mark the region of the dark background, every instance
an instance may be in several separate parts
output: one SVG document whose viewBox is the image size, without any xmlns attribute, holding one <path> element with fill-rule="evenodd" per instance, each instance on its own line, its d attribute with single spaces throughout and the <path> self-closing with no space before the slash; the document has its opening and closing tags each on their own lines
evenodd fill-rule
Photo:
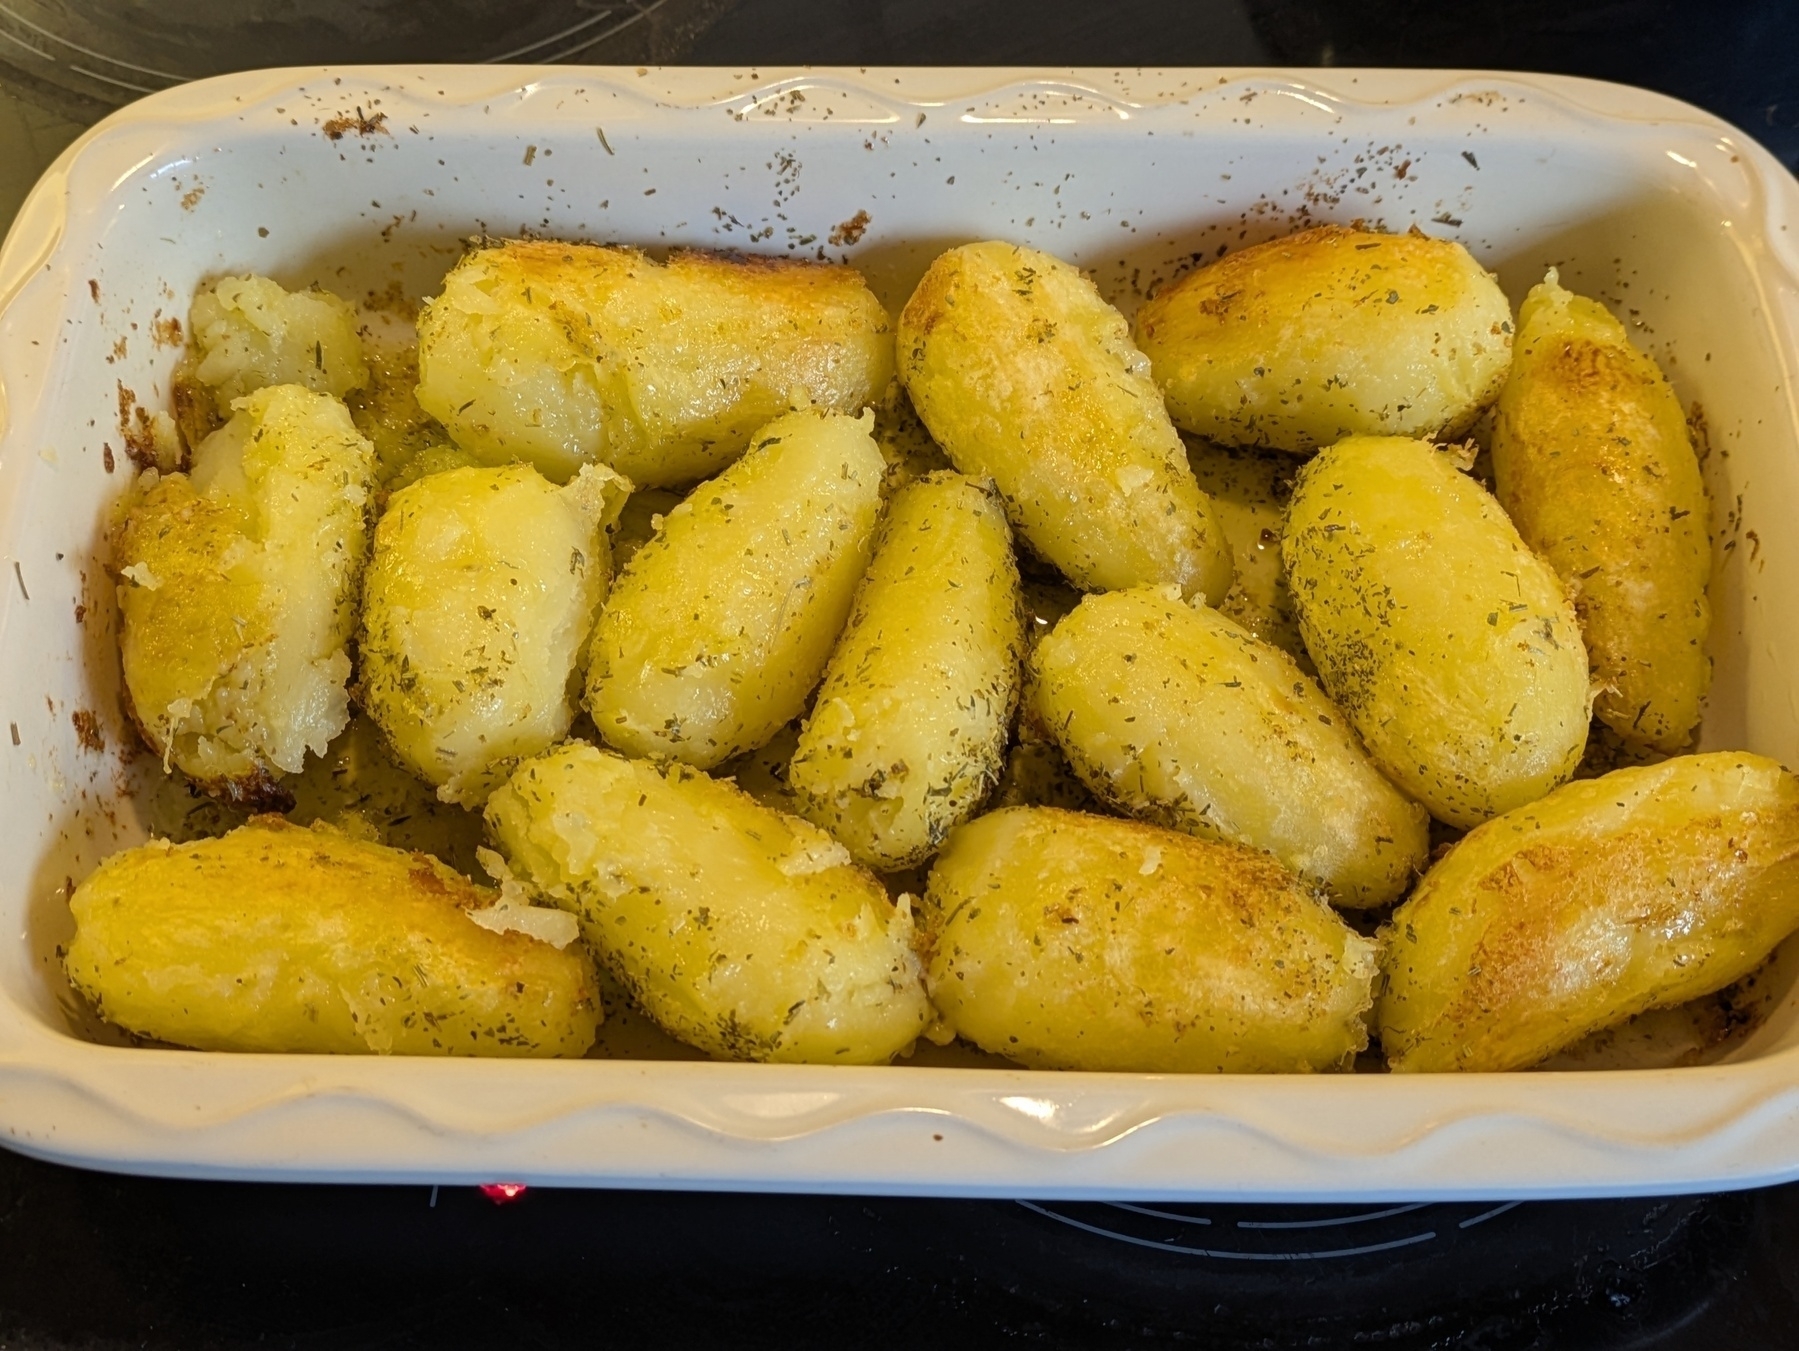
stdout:
<svg viewBox="0 0 1799 1351">
<path fill-rule="evenodd" d="M 0 1351 L 212 1351 L 225 1348 L 726 1347 L 1133 1346 L 1662 1349 L 1799 1347 L 1799 1188 L 1694 1198 L 1416 1207 L 1167 1207 L 1152 1216 L 1115 1207 L 913 1200 L 533 1191 L 502 1207 L 471 1188 L 350 1188 L 176 1182 L 87 1174 L 0 1152 Z M 1688 0 L 1503 0 L 1478 6 L 1407 0 L 651 0 L 573 0 L 573 9 L 607 20 L 536 54 L 569 60 L 722 64 L 1359 65 L 1548 70 L 1644 84 L 1720 113 L 1799 168 L 1799 2 L 1693 3 Z M 125 56 L 158 42 L 155 65 L 185 75 L 320 59 L 471 59 L 563 31 L 549 1 L 460 0 L 482 23 L 421 22 L 426 0 L 110 3 L 105 0 L 0 0 L 0 33 L 64 24 L 90 48 Z M 64 143 L 128 92 L 29 61 L 0 41 L 0 220 Z"/>
</svg>

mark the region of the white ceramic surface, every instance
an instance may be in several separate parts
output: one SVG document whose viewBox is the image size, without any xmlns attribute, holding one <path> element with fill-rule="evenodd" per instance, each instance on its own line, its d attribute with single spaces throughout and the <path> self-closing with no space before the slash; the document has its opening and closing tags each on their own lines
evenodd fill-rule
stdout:
<svg viewBox="0 0 1799 1351">
<path fill-rule="evenodd" d="M 0 945 L 0 1124 L 10 1145 L 45 1157 L 131 1171 L 231 1177 L 547 1183 L 1093 1197 L 1357 1199 L 1632 1193 L 1749 1185 L 1799 1175 L 1799 998 L 1720 1064 L 1671 1070 L 1463 1076 L 1174 1077 L 928 1068 L 851 1069 L 610 1060 L 539 1064 L 200 1054 L 92 1042 L 57 967 L 69 880 L 144 833 L 118 702 L 112 607 L 101 542 L 107 507 L 125 483 L 121 410 L 163 406 L 176 350 L 157 334 L 205 275 L 247 267 L 350 294 L 430 291 L 467 234 L 522 232 L 850 258 L 895 307 L 936 250 L 975 237 L 1017 238 L 1081 263 L 1124 309 L 1184 261 L 1315 221 L 1359 219 L 1457 236 L 1498 272 L 1515 301 L 1548 263 L 1619 310 L 1708 417 L 1718 542 L 1716 684 L 1704 740 L 1799 761 L 1799 536 L 1777 524 L 1798 512 L 1799 186 L 1748 138 L 1691 107 L 1642 91 L 1571 79 L 1432 72 L 645 71 L 476 67 L 258 72 L 177 88 L 114 115 L 51 167 L 0 252 L 0 911 L 13 940 Z M 85 749 L 71 715 L 96 714 L 107 749 Z"/>
</svg>

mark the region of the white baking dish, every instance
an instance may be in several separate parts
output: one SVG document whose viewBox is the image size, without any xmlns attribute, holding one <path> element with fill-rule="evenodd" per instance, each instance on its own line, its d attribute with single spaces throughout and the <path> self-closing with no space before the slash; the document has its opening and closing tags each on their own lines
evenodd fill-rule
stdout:
<svg viewBox="0 0 1799 1351">
<path fill-rule="evenodd" d="M 11 1146 L 51 1158 L 131 1171 L 233 1177 L 549 1183 L 1056 1196 L 1356 1199 L 1630 1193 L 1749 1185 L 1799 1175 L 1799 995 L 1719 1064 L 1670 1070 L 1427 1077 L 1163 1077 L 919 1067 L 850 1069 L 635 1060 L 521 1063 L 202 1054 L 107 1045 L 88 1038 L 57 964 L 68 881 L 143 833 L 120 714 L 102 525 L 125 477 L 121 412 L 163 405 L 175 352 L 156 331 L 208 273 L 250 268 L 357 297 L 394 286 L 428 293 L 467 235 L 532 233 L 850 257 L 895 307 L 935 251 L 991 235 L 1030 242 L 1085 265 L 1124 309 L 1183 260 L 1315 221 L 1361 219 L 1457 236 L 1498 272 L 1515 300 L 1548 263 L 1622 312 L 1709 419 L 1718 539 L 1716 682 L 1704 740 L 1799 762 L 1799 537 L 1777 523 L 1798 513 L 1799 187 L 1752 141 L 1695 109 L 1643 91 L 1572 79 L 1409 72 L 644 71 L 471 68 L 255 72 L 172 90 L 116 114 L 68 150 L 34 191 L 0 254 L 0 805 L 0 910 L 17 939 L 0 946 L 0 1122 Z M 96 714 L 107 749 L 84 749 L 74 713 Z"/>
</svg>

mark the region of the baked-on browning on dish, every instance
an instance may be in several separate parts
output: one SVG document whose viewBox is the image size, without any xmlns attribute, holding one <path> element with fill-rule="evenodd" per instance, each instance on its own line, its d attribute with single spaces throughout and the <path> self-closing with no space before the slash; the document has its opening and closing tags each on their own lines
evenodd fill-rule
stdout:
<svg viewBox="0 0 1799 1351">
<path fill-rule="evenodd" d="M 1623 325 L 1598 303 L 1562 289 L 1553 270 L 1522 303 L 1514 368 L 1500 400 L 1491 443 L 1496 494 L 1526 542 L 1555 568 L 1573 599 L 1581 622 L 1597 691 L 1594 714 L 1629 745 L 1661 752 L 1679 751 L 1691 741 L 1711 671 L 1705 645 L 1712 615 L 1706 593 L 1711 574 L 1710 505 L 1682 406 L 1655 361 L 1633 345 Z"/>
<path fill-rule="evenodd" d="M 853 863 L 844 847 L 805 820 L 766 808 L 735 787 L 678 764 L 663 767 L 573 741 L 526 764 L 488 801 L 487 820 L 520 879 L 578 917 L 588 944 L 643 1008 L 670 1034 L 714 1055 L 733 1059 L 834 1064 L 880 1064 L 911 1045 L 929 1021 L 908 908 L 893 904 L 878 879 Z"/>
<path fill-rule="evenodd" d="M 1384 930 L 1384 989 L 1376 1015 L 1383 1049 L 1393 1070 L 1506 1070 L 1528 1066 L 1592 1033 L 1648 1009 L 1678 1004 L 1722 988 L 1750 972 L 1799 925 L 1799 780 L 1771 760 L 1739 751 L 1679 757 L 1570 784 L 1474 830 L 1433 867 Z"/>
<path fill-rule="evenodd" d="M 1368 1040 L 1365 1023 L 1376 966 L 1376 944 L 1354 933 L 1320 896 L 1265 853 L 1137 823 L 1044 807 L 994 811 L 956 830 L 932 868 L 923 916 L 931 996 L 948 1028 L 988 1050 L 1040 1068 L 1159 1072 L 1288 1072 L 1344 1068 Z"/>
<path fill-rule="evenodd" d="M 1171 283 L 1149 299 L 1137 314 L 1136 336 L 1180 428 L 1221 442 L 1305 453 L 1355 434 L 1456 439 L 1497 399 L 1509 365 L 1512 340 L 1511 308 L 1497 281 L 1458 243 L 1411 233 L 1394 235 L 1329 224 L 1236 251 Z"/>
</svg>

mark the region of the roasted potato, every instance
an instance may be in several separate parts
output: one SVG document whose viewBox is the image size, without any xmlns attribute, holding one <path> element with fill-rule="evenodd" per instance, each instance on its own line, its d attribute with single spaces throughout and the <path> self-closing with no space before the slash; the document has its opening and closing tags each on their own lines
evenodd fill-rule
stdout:
<svg viewBox="0 0 1799 1351">
<path fill-rule="evenodd" d="M 189 312 L 193 351 L 179 378 L 205 413 L 220 421 L 231 418 L 234 401 L 265 387 L 294 384 L 338 399 L 369 384 L 370 376 L 354 308 L 339 297 L 318 289 L 290 292 L 266 276 L 225 276 L 196 293 Z M 210 400 L 191 392 L 196 385 Z"/>
<path fill-rule="evenodd" d="M 924 911 L 930 995 L 949 1028 L 985 1049 L 1040 1068 L 1158 1072 L 1304 1071 L 1343 1068 L 1368 1039 L 1365 1023 L 1376 966 L 1375 944 L 1352 931 L 1309 887 L 1265 853 L 1132 822 L 1041 807 L 994 811 L 954 831 L 932 869 Z"/>
<path fill-rule="evenodd" d="M 607 468 L 584 465 L 564 488 L 552 485 L 527 463 L 498 468 L 470 467 L 433 474 L 394 494 L 376 529 L 365 585 L 360 643 L 362 702 L 401 761 L 450 801 L 475 807 L 508 776 L 519 759 L 544 751 L 568 734 L 582 688 L 581 662 L 611 576 L 606 529 L 629 493 L 629 484 Z"/>
<path fill-rule="evenodd" d="M 1414 233 L 1395 235 L 1328 225 L 1240 250 L 1180 278 L 1151 297 L 1138 312 L 1136 335 L 1177 426 L 1220 442 L 1305 453 L 1354 434 L 1455 439 L 1499 396 L 1511 358 L 1512 328 L 1510 306 L 1495 279 L 1459 244 Z"/>
<path fill-rule="evenodd" d="M 521 879 L 578 917 L 587 940 L 607 968 L 666 1032 L 716 1056 L 735 1059 L 842 1064 L 879 1064 L 911 1045 L 929 1017 L 907 907 L 893 905 L 877 878 L 853 864 L 844 848 L 808 822 L 763 807 L 734 786 L 676 764 L 659 766 L 572 742 L 524 764 L 488 802 L 487 821 Z"/>
<path fill-rule="evenodd" d="M 1032 659 L 1036 717 L 1051 731 L 1078 775 L 1100 799 L 1123 811 L 1202 837 L 1263 848 L 1304 877 L 1326 886 L 1338 902 L 1355 908 L 1389 904 L 1408 889 L 1429 854 L 1426 810 L 1399 793 L 1368 760 L 1346 719 L 1287 655 L 1215 611 L 1187 606 L 1172 589 L 1142 588 L 1090 596 L 1039 643 Z"/>
<path fill-rule="evenodd" d="M 581 463 L 606 463 L 642 487 L 670 487 L 716 474 L 743 452 L 757 428 L 790 410 L 807 407 L 855 415 L 884 395 L 893 373 L 891 321 L 859 275 L 849 267 L 785 259 L 676 251 L 664 265 L 631 248 L 530 241 L 476 247 L 450 273 L 419 319 L 419 403 L 464 447 L 496 463 L 527 458 L 553 480 L 565 480 Z"/>
<path fill-rule="evenodd" d="M 1185 452 L 1123 320 L 1080 271 L 1044 253 L 1000 243 L 979 243 L 952 249 L 934 261 L 902 312 L 898 334 L 899 374 L 920 417 L 956 468 L 972 477 L 994 479 L 1014 525 L 1035 550 L 1084 590 L 1099 590 L 1149 584 L 1177 584 L 1185 594 L 1221 600 L 1231 584 L 1231 559 L 1221 526 L 1188 467 Z"/>
<path fill-rule="evenodd" d="M 615 583 L 597 626 L 590 655 L 586 703 L 603 740 L 626 754 L 676 759 L 707 769 L 761 744 L 799 713 L 824 669 L 866 567 L 878 515 L 884 463 L 867 430 L 872 420 L 802 412 L 769 423 L 742 460 L 696 490 L 668 514 L 656 536 L 636 552 Z"/>
<path fill-rule="evenodd" d="M 1680 757 L 1571 784 L 1473 830 L 1427 873 L 1412 898 L 1396 910 L 1386 933 L 1385 986 L 1377 1012 L 1382 1047 L 1395 1071 L 1504 1070 L 1528 1066 L 1596 1031 L 1648 1009 L 1679 1004 L 1730 984 L 1752 970 L 1799 924 L 1799 781 L 1771 760 L 1738 751 Z"/>
<path fill-rule="evenodd" d="M 1629 745 L 1664 752 L 1680 751 L 1692 738 L 1711 671 L 1705 647 L 1711 616 L 1706 593 L 1711 567 L 1708 497 L 1681 405 L 1654 360 L 1634 347 L 1621 323 L 1597 302 L 1562 290 L 1553 271 L 1532 290 L 1521 308 L 1518 351 L 1499 406 L 1491 445 L 1496 494 L 1527 543 L 1554 568 L 1575 601 L 1598 691 L 1593 713 Z"/>
<path fill-rule="evenodd" d="M 1302 465 L 1291 501 L 1282 548 L 1301 631 L 1325 689 L 1349 717 L 1375 761 L 1392 780 L 1447 824 L 1467 827 L 1537 799 L 1575 771 L 1585 746 L 1589 719 L 1587 658 L 1573 609 L 1554 573 L 1526 547 L 1494 498 L 1428 442 L 1382 437 L 1349 437 Z"/>
<path fill-rule="evenodd" d="M 197 448 L 192 474 L 142 475 L 127 504 L 113 540 L 126 686 L 137 724 L 166 767 L 176 765 L 212 793 L 257 805 L 289 805 L 275 777 L 301 770 L 307 750 L 320 755 L 348 720 L 346 645 L 355 628 L 357 590 L 366 553 L 365 509 L 373 483 L 374 452 L 335 400 L 289 384 L 260 390 L 241 400 L 231 421 Z"/>
<path fill-rule="evenodd" d="M 1291 457 L 1268 451 L 1221 446 L 1196 438 L 1186 438 L 1189 463 L 1202 490 L 1210 497 L 1233 553 L 1235 582 L 1216 608 L 1258 638 L 1282 649 L 1310 675 L 1314 669 L 1300 635 L 1279 546 L 1285 511 L 1296 466 Z"/>
<path fill-rule="evenodd" d="M 960 475 L 947 470 L 906 486 L 893 498 L 846 628 L 832 656 L 787 776 L 801 813 L 845 844 L 858 862 L 882 871 L 913 867 L 930 857 L 951 829 L 977 811 L 999 776 L 1018 691 L 1023 638 L 1019 583 L 1006 517 L 997 498 Z"/>
<path fill-rule="evenodd" d="M 108 1021 L 139 1035 L 204 1050 L 506 1056 L 579 1056 L 591 1045 L 600 1016 L 593 969 L 579 944 L 565 950 L 496 922 L 497 897 L 432 858 L 350 838 L 326 827 L 302 828 L 273 817 L 260 817 L 222 837 L 180 845 L 158 840 L 111 856 L 75 890 L 70 902 L 76 925 L 64 962 L 70 981 Z"/>
</svg>

